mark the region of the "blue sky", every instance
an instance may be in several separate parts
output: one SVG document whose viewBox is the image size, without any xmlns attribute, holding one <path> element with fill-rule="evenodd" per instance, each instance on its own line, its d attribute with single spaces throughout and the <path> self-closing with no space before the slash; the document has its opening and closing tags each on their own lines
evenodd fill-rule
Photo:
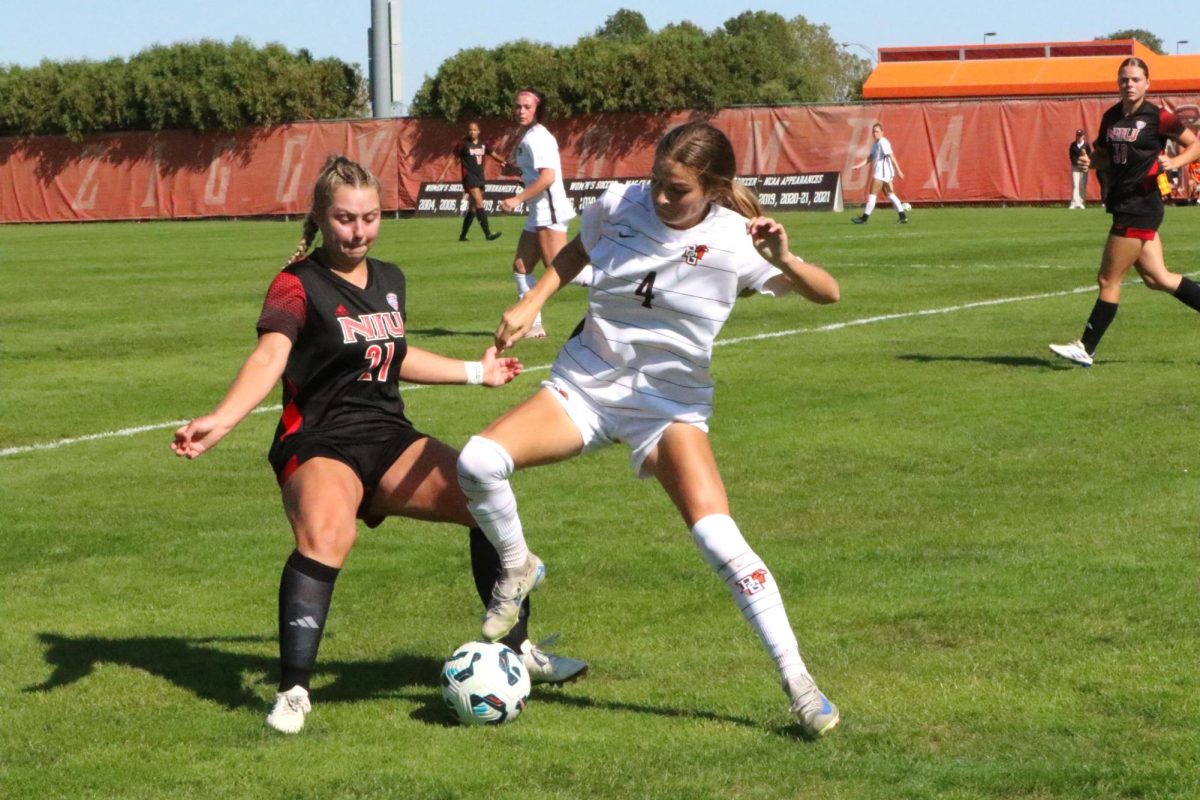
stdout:
<svg viewBox="0 0 1200 800">
<path fill-rule="evenodd" d="M 835 40 L 857 43 L 868 49 L 891 46 L 979 43 L 990 31 L 989 43 L 1087 40 L 1129 27 L 1145 28 L 1161 38 L 1171 53 L 1180 39 L 1179 52 L 1200 54 L 1200 3 L 1175 0 L 1133 4 L 1102 0 L 1069 3 L 1043 0 L 1004 0 L 986 3 L 940 0 L 795 0 L 791 2 L 732 0 L 675 0 L 569 3 L 540 0 L 508 0 L 498 3 L 434 3 L 427 0 L 403 0 L 403 96 L 406 104 L 427 74 L 460 49 L 476 46 L 488 47 L 521 38 L 557 45 L 569 44 L 599 27 L 610 14 L 622 7 L 640 11 L 654 30 L 686 19 L 710 31 L 744 10 L 775 11 L 789 18 L 802 13 L 810 22 L 828 25 Z M 33 66 L 43 59 L 65 60 L 127 57 L 151 45 L 211 38 L 227 41 L 240 36 L 258 44 L 276 41 L 294 50 L 304 47 L 319 57 L 336 57 L 359 65 L 367 72 L 367 29 L 370 23 L 370 0 L 208 0 L 184 3 L 165 0 L 27 0 L 6 4 L 0 31 L 0 63 Z"/>
</svg>

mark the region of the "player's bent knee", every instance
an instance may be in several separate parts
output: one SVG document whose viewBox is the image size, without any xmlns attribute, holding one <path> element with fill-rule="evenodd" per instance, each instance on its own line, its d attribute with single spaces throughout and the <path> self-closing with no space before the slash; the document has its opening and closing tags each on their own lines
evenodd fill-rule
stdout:
<svg viewBox="0 0 1200 800">
<path fill-rule="evenodd" d="M 459 455 L 457 469 L 460 486 L 468 493 L 472 490 L 506 481 L 511 475 L 514 469 L 514 463 L 510 455 L 502 445 L 490 439 L 480 436 L 472 436 Z"/>
</svg>

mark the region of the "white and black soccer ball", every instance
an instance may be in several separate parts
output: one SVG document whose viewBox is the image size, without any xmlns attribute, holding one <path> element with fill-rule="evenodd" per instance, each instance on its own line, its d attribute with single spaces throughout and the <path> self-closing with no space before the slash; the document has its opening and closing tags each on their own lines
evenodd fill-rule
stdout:
<svg viewBox="0 0 1200 800">
<path fill-rule="evenodd" d="M 443 665 L 440 681 L 443 700 L 460 723 L 471 725 L 492 724 L 498 725 L 513 721 L 520 715 L 527 703 L 531 685 L 529 676 L 519 655 L 507 646 L 499 643 L 472 641 L 459 646 Z"/>
<path fill-rule="evenodd" d="M 905 212 L 911 211 L 912 207 L 910 203 L 906 202 L 904 202 L 903 204 L 902 202 L 902 207 Z"/>
</svg>

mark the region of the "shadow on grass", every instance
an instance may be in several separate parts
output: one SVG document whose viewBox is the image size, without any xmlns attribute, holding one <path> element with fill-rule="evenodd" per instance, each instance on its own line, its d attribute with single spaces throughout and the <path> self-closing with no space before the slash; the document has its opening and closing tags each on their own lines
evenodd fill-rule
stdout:
<svg viewBox="0 0 1200 800">
<path fill-rule="evenodd" d="M 257 712 L 266 709 L 265 693 L 243 683 L 244 675 L 277 674 L 277 657 L 233 652 L 222 648 L 242 644 L 259 645 L 275 641 L 273 637 L 249 636 L 192 638 L 182 637 L 152 637 L 110 638 L 42 633 L 37 636 L 46 647 L 45 660 L 54 670 L 44 682 L 24 688 L 25 693 L 48 692 L 64 688 L 87 677 L 102 663 L 142 670 L 230 710 L 251 709 Z M 400 694 L 419 705 L 410 715 L 413 720 L 430 725 L 452 726 L 437 686 L 442 660 L 428 655 L 402 654 L 385 661 L 319 661 L 317 678 L 333 680 L 312 690 L 314 704 L 353 702 Z M 723 722 L 754 728 L 762 727 L 760 720 L 689 708 L 676 708 L 592 699 L 566 688 L 539 687 L 533 691 L 532 702 L 624 713 L 648 714 L 662 717 Z M 794 738 L 804 738 L 795 725 L 775 729 L 776 733 Z"/>
<path fill-rule="evenodd" d="M 247 674 L 277 675 L 278 659 L 272 656 L 233 652 L 222 648 L 231 644 L 259 644 L 276 641 L 273 637 L 251 636 L 197 638 L 175 637 L 136 637 L 132 638 L 72 637 L 42 632 L 38 637 L 46 647 L 45 661 L 54 668 L 52 674 L 42 683 L 27 687 L 24 692 L 46 692 L 68 686 L 90 675 L 99 664 L 112 664 L 142 670 L 231 710 L 241 708 L 262 709 L 265 700 L 254 687 L 245 685 L 242 677 Z M 333 678 L 332 682 L 313 690 L 313 700 L 323 702 L 351 702 L 389 694 L 407 686 L 435 686 L 442 663 L 440 659 L 417 655 L 401 655 L 388 661 L 321 661 L 318 667 L 319 676 Z"/>
<path fill-rule="evenodd" d="M 993 356 L 937 356 L 921 354 L 908 354 L 897 356 L 899 360 L 921 363 L 950 362 L 981 363 L 1013 367 L 1033 367 L 1059 369 L 1078 369 L 1079 367 L 1060 360 L 1046 357 L 997 355 Z"/>
<path fill-rule="evenodd" d="M 408 329 L 408 335 L 435 337 L 457 336 L 493 338 L 493 332 L 483 331 L 463 331 L 439 328 L 417 329 Z"/>
</svg>

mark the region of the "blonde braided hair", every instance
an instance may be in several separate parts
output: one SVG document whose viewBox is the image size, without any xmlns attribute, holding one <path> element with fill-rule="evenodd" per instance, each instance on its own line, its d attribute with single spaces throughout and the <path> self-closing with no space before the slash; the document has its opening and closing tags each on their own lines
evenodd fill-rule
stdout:
<svg viewBox="0 0 1200 800">
<path fill-rule="evenodd" d="M 302 236 L 288 261 L 288 265 L 304 258 L 313 244 L 317 234 L 320 229 L 317 220 L 323 217 L 330 205 L 337 190 L 345 186 L 356 188 L 373 188 L 382 196 L 382 188 L 380 182 L 367 168 L 343 156 L 331 155 L 327 159 L 314 184 L 312 205 L 303 223 Z"/>
</svg>

